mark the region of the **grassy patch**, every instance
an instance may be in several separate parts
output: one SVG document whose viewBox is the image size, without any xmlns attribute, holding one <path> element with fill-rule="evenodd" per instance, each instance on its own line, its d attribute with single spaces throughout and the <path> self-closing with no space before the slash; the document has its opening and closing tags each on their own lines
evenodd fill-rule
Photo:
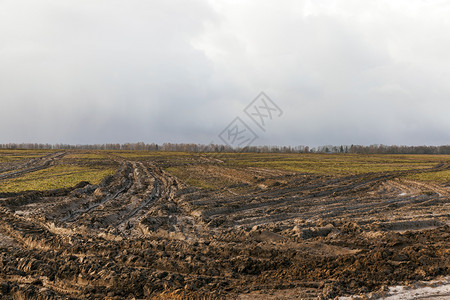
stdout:
<svg viewBox="0 0 450 300">
<path fill-rule="evenodd" d="M 51 150 L 10 150 L 0 149 L 0 163 L 4 163 L 21 160 L 26 160 L 41 157 L 55 151 Z"/>
<path fill-rule="evenodd" d="M 446 171 L 432 172 L 426 172 L 407 176 L 408 179 L 418 180 L 425 181 L 446 182 L 450 182 L 450 170 L 444 170 Z"/>
<path fill-rule="evenodd" d="M 124 151 L 120 150 L 122 151 L 111 151 L 111 153 L 120 156 L 124 158 L 131 158 L 129 159 L 138 158 L 161 157 L 168 158 L 172 157 L 189 156 L 193 155 L 193 154 L 185 152 L 181 152 L 159 151 L 134 151 L 130 150 Z"/>
<path fill-rule="evenodd" d="M 102 154 L 92 153 L 71 153 L 67 155 L 66 154 L 65 158 L 70 159 L 86 159 L 90 160 L 97 159 L 107 159 L 107 156 Z"/>
<path fill-rule="evenodd" d="M 0 156 L 0 162 L 9 162 L 26 159 L 36 158 L 42 156 L 40 155 L 33 155 L 28 156 L 20 155 L 3 155 L 5 156 Z"/>
<path fill-rule="evenodd" d="M 200 178 L 193 178 L 192 175 L 195 175 L 184 168 L 174 167 L 169 167 L 164 169 L 166 170 L 166 171 L 179 178 L 183 180 L 188 184 L 197 187 L 204 189 L 210 190 L 214 190 L 218 188 L 217 187 L 207 180 L 203 180 Z"/>
<path fill-rule="evenodd" d="M 50 168 L 29 173 L 21 177 L 7 180 L 3 182 L 0 187 L 0 192 L 15 192 L 31 190 L 43 190 L 72 187 L 81 181 L 87 181 L 93 184 L 98 184 L 104 177 L 115 173 L 115 169 L 105 168 L 100 168 L 84 167 L 68 165 L 58 165 Z"/>
<path fill-rule="evenodd" d="M 12 152 L 8 152 L 0 151 L 0 163 L 4 163 L 21 160 L 27 160 L 29 159 L 41 157 L 47 154 L 48 153 L 28 153 Z"/>
</svg>

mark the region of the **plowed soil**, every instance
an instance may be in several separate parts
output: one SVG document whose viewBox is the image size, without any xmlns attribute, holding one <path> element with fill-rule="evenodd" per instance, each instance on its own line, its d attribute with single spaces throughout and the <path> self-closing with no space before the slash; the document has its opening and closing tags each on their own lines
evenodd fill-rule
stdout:
<svg viewBox="0 0 450 300">
<path fill-rule="evenodd" d="M 84 181 L 71 188 L 35 192 L 31 191 L 0 194 L 0 299 L 223 299 L 318 299 L 380 291 L 389 286 L 434 279 L 450 275 L 450 183 L 417 181 L 410 179 L 409 175 L 450 170 L 450 163 L 446 159 L 428 168 L 374 172 L 344 176 L 289 172 L 281 170 L 244 166 L 225 166 L 221 159 L 195 155 L 185 155 L 183 161 L 191 174 L 210 178 L 211 186 L 222 180 L 223 186 L 208 189 L 189 184 L 187 179 L 177 177 L 170 170 L 181 163 L 162 156 L 136 159 L 108 152 L 108 158 L 119 165 L 117 172 L 96 185 Z M 1 167 L 0 181 L 57 164 L 67 153 L 59 152 Z"/>
</svg>

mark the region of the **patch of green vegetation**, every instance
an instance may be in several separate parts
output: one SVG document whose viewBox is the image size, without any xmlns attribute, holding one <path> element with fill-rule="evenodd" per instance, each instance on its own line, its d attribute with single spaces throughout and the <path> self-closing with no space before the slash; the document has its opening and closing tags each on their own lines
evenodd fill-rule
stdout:
<svg viewBox="0 0 450 300">
<path fill-rule="evenodd" d="M 163 157 L 167 158 L 172 157 L 186 156 L 190 156 L 194 155 L 194 154 L 186 152 L 181 152 L 159 151 L 136 151 L 130 150 L 124 151 L 120 150 L 122 151 L 112 151 L 110 152 L 114 154 L 120 156 L 124 158 L 137 158 L 158 157 Z"/>
<path fill-rule="evenodd" d="M 122 157 L 126 159 L 138 161 L 151 161 L 162 167 L 165 167 L 177 165 L 185 165 L 194 161 L 196 154 L 185 152 L 180 152 L 158 151 L 128 151 L 114 151 L 110 153 Z"/>
<path fill-rule="evenodd" d="M 443 160 L 450 161 L 450 156 L 416 155 L 369 155 L 347 154 L 297 154 L 263 153 L 232 153 L 224 154 L 210 153 L 211 157 L 224 161 L 225 165 L 233 167 L 252 167 L 282 170 L 303 173 L 325 174 L 330 175 L 337 175 L 341 176 L 346 175 L 403 170 L 427 168 L 431 167 Z"/>
<path fill-rule="evenodd" d="M 433 165 L 421 166 L 402 165 L 390 164 L 376 164 L 345 162 L 328 162 L 292 161 L 286 161 L 280 162 L 274 161 L 276 162 L 263 162 L 254 164 L 255 167 L 259 167 L 304 173 L 308 173 L 328 175 L 346 175 L 361 174 L 373 172 L 382 172 L 398 170 L 406 170 L 416 168 L 421 168 L 430 167 Z"/>
<path fill-rule="evenodd" d="M 82 181 L 87 181 L 93 184 L 98 184 L 105 176 L 114 174 L 115 170 L 111 168 L 100 168 L 84 167 L 69 165 L 58 165 L 49 168 L 29 173 L 17 178 L 10 179 L 3 182 L 0 187 L 0 192 L 16 192 L 32 190 L 36 190 L 41 191 L 43 190 L 72 187 Z"/>
<path fill-rule="evenodd" d="M 5 162 L 9 162 L 21 160 L 27 160 L 44 156 L 47 153 L 28 153 L 30 154 L 24 153 L 4 153 L 0 152 L 0 163 Z"/>
<path fill-rule="evenodd" d="M 406 178 L 416 180 L 425 181 L 446 182 L 450 182 L 450 170 L 444 170 L 446 171 L 430 172 L 425 172 L 417 174 L 407 176 Z"/>
<path fill-rule="evenodd" d="M 61 150 L 55 150 L 43 149 L 39 150 L 15 149 L 0 149 L 0 155 L 26 155 L 47 154 L 56 152 Z"/>
<path fill-rule="evenodd" d="M 218 189 L 214 186 L 210 184 L 206 181 L 189 178 L 186 181 L 186 183 L 192 186 L 193 186 L 204 189 L 209 190 L 214 190 Z"/>
<path fill-rule="evenodd" d="M 218 188 L 209 182 L 207 180 L 203 180 L 199 178 L 193 178 L 189 172 L 185 169 L 177 167 L 166 167 L 165 170 L 175 176 L 183 180 L 188 184 L 196 187 L 209 190 L 214 190 Z"/>
<path fill-rule="evenodd" d="M 31 155 L 27 156 L 21 155 L 3 155 L 5 156 L 0 156 L 0 162 L 8 162 L 20 160 L 24 159 L 28 159 L 40 157 L 40 155 Z"/>
<path fill-rule="evenodd" d="M 41 157 L 48 154 L 55 152 L 55 150 L 18 150 L 4 149 L 0 149 L 0 163 L 5 163 L 14 162 L 22 160 L 26 161 L 35 158 Z"/>
<path fill-rule="evenodd" d="M 63 158 L 72 159 L 107 159 L 107 156 L 102 154 L 92 153 L 71 153 L 67 155 Z"/>
</svg>

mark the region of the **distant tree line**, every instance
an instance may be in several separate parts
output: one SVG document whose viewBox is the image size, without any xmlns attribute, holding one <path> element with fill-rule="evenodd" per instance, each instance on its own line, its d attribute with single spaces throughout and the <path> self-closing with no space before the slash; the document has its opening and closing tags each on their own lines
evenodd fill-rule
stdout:
<svg viewBox="0 0 450 300">
<path fill-rule="evenodd" d="M 422 146 L 372 145 L 368 146 L 358 145 L 343 145 L 337 146 L 329 145 L 316 147 L 300 146 L 251 146 L 237 149 L 226 145 L 208 144 L 210 145 L 196 144 L 190 144 L 164 143 L 160 145 L 154 143 L 148 144 L 141 142 L 136 143 L 79 145 L 61 144 L 21 143 L 21 144 L 14 143 L 0 144 L 0 149 L 80 149 L 103 150 L 129 150 L 152 151 L 170 151 L 193 152 L 234 152 L 257 153 L 345 153 L 368 154 L 450 154 L 450 145 L 436 146 Z"/>
</svg>

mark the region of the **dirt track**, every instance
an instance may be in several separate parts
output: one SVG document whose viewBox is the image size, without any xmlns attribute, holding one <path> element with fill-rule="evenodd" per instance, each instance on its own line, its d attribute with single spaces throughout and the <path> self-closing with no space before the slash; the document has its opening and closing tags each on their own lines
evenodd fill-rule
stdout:
<svg viewBox="0 0 450 300">
<path fill-rule="evenodd" d="M 432 279 L 449 274 L 450 234 L 450 184 L 426 183 L 404 179 L 403 175 L 418 172 L 432 172 L 450 169 L 449 164 L 440 164 L 427 170 L 398 171 L 341 177 L 301 174 L 257 168 L 222 169 L 220 160 L 209 160 L 201 156 L 193 158 L 193 164 L 215 176 L 221 172 L 241 181 L 247 192 L 238 193 L 226 188 L 210 191 L 190 186 L 162 169 L 155 162 L 131 160 L 110 156 L 121 164 L 118 172 L 98 185 L 82 183 L 72 189 L 0 195 L 0 266 L 1 298 L 41 299 L 86 298 L 92 299 L 169 298 L 197 297 L 251 299 L 278 295 L 282 298 L 332 298 L 337 296 L 377 291 L 385 286 Z M 46 167 L 65 154 L 61 152 L 3 169 L 1 180 Z"/>
<path fill-rule="evenodd" d="M 57 153 L 52 153 L 38 158 L 32 159 L 24 163 L 20 162 L 16 163 L 9 163 L 4 166 L 0 166 L 0 180 L 2 180 L 17 177 L 21 175 L 43 169 L 49 167 L 54 164 L 54 162 L 63 157 L 66 154 L 63 152 L 59 152 Z"/>
</svg>

